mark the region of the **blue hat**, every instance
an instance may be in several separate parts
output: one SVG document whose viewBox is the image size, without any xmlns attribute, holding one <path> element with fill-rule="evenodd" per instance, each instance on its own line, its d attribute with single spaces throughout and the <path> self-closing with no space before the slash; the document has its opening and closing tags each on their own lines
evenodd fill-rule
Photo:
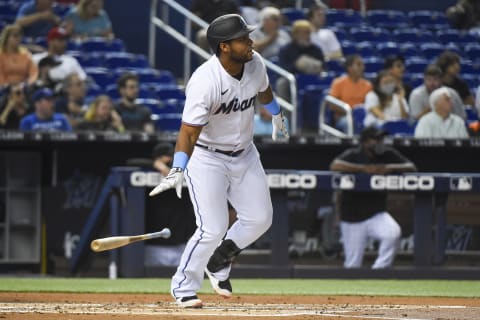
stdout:
<svg viewBox="0 0 480 320">
<path fill-rule="evenodd" d="M 35 92 L 32 97 L 33 101 L 36 102 L 41 99 L 44 98 L 52 98 L 53 96 L 53 92 L 51 89 L 45 88 L 43 88 L 36 91 Z"/>
</svg>

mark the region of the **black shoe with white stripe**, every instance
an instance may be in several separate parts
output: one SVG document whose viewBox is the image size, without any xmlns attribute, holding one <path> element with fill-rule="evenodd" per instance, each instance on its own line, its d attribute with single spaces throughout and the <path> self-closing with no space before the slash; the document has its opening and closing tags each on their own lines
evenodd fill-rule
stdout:
<svg viewBox="0 0 480 320">
<path fill-rule="evenodd" d="M 215 278 L 215 277 L 206 267 L 205 271 L 207 275 L 208 276 L 213 289 L 220 295 L 224 297 L 225 298 L 230 298 L 232 295 L 232 287 L 229 279 L 228 279 L 221 281 Z"/>
<path fill-rule="evenodd" d="M 202 308 L 203 305 L 202 300 L 200 300 L 195 294 L 194 296 L 190 296 L 178 298 L 176 300 L 177 305 L 183 308 Z"/>
</svg>

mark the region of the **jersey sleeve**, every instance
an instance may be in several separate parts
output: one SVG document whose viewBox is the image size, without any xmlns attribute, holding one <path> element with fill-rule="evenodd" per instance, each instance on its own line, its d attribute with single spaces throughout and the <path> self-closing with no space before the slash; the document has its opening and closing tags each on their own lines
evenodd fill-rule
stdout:
<svg viewBox="0 0 480 320">
<path fill-rule="evenodd" d="M 377 95 L 374 91 L 370 91 L 366 96 L 365 101 L 365 106 L 366 110 L 369 110 L 380 105 L 380 103 L 379 99 Z"/>
<path fill-rule="evenodd" d="M 186 99 L 182 118 L 182 122 L 190 125 L 201 126 L 208 124 L 209 120 L 210 110 L 214 101 L 215 92 L 214 85 L 212 80 L 202 76 L 201 73 L 194 73 L 187 85 L 186 90 Z"/>
<path fill-rule="evenodd" d="M 255 53 L 256 58 L 258 61 L 260 71 L 258 72 L 261 72 L 261 78 L 262 80 L 259 87 L 259 92 L 263 92 L 268 89 L 269 84 L 269 80 L 265 64 L 262 57 L 259 54 Z"/>
</svg>

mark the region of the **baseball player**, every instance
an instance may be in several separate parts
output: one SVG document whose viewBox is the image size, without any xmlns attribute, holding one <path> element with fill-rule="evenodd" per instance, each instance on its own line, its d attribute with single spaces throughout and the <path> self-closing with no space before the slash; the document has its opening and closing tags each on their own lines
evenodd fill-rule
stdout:
<svg viewBox="0 0 480 320">
<path fill-rule="evenodd" d="M 345 257 L 344 268 L 358 268 L 362 266 L 364 252 L 369 238 L 379 241 L 378 256 L 372 267 L 373 269 L 386 268 L 391 266 L 395 257 L 401 233 L 400 226 L 386 210 L 386 200 L 387 194 L 383 192 L 362 192 L 342 191 L 339 201 L 340 213 L 340 228 Z M 330 166 L 330 170 L 349 173 L 390 174 L 416 171 L 416 166 L 396 150 L 383 144 L 383 139 L 385 132 L 375 127 L 367 127 L 360 133 L 360 146 L 348 149 L 334 159 Z"/>
<path fill-rule="evenodd" d="M 240 252 L 264 233 L 271 225 L 273 211 L 266 177 L 256 148 L 253 143 L 254 104 L 256 99 L 272 114 L 273 129 L 272 138 L 276 139 L 278 131 L 288 137 L 280 107 L 274 97 L 261 56 L 252 49 L 252 42 L 249 35 L 255 28 L 248 25 L 239 14 L 226 14 L 212 21 L 207 30 L 207 39 L 215 54 L 194 72 L 186 87 L 186 99 L 181 125 L 177 139 L 172 169 L 166 178 L 150 192 L 152 196 L 170 188 L 175 188 L 179 197 L 185 175 L 196 218 L 197 229 L 187 244 L 176 272 L 172 279 L 171 292 L 179 307 L 202 308 L 202 301 L 195 295 L 202 283 L 205 270 L 215 291 L 225 297 L 231 297 L 232 291 L 229 275 L 232 261 Z M 228 229 L 228 216 L 227 199 L 237 211 L 237 221 Z"/>
</svg>

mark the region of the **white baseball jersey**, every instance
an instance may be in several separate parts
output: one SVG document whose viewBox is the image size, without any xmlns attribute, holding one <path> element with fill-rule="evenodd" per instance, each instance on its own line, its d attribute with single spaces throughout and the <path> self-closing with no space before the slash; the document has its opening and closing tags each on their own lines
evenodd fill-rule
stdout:
<svg viewBox="0 0 480 320">
<path fill-rule="evenodd" d="M 182 120 L 185 124 L 204 126 L 198 140 L 199 144 L 223 150 L 233 150 L 245 149 L 251 142 L 253 138 L 253 118 L 255 113 L 254 108 L 257 93 L 265 91 L 268 87 L 269 83 L 264 62 L 259 54 L 254 52 L 253 59 L 245 64 L 241 80 L 236 79 L 226 72 L 218 58 L 214 55 L 194 72 L 186 87 L 186 100 Z"/>
</svg>

